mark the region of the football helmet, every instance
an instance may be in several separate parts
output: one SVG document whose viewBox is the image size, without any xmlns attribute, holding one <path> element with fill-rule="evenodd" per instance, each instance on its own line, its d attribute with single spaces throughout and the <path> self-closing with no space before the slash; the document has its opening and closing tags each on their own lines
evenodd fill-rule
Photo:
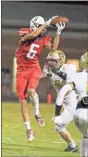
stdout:
<svg viewBox="0 0 88 157">
<path fill-rule="evenodd" d="M 45 21 L 43 17 L 41 16 L 37 16 L 33 17 L 30 21 L 30 27 L 33 31 L 37 29 L 36 28 L 46 23 L 45 22 Z"/>
<path fill-rule="evenodd" d="M 88 70 L 88 52 L 85 52 L 81 57 L 79 61 L 79 64 L 80 70 Z"/>
<path fill-rule="evenodd" d="M 61 51 L 59 50 L 55 50 L 57 51 L 51 52 L 49 53 L 46 59 L 47 64 L 52 68 L 56 68 L 57 69 L 61 67 L 65 62 L 66 58 L 65 54 Z"/>
</svg>

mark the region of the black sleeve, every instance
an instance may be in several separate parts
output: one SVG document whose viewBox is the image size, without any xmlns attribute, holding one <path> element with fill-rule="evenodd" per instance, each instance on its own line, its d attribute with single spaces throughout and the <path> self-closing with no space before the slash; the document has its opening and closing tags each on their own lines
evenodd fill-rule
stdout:
<svg viewBox="0 0 88 157">
<path fill-rule="evenodd" d="M 64 80 L 66 80 L 67 76 L 67 74 L 61 71 L 57 71 L 56 69 L 52 69 L 52 72 L 59 76 L 60 77 Z"/>
<path fill-rule="evenodd" d="M 55 116 L 61 115 L 60 114 L 62 106 L 58 106 L 56 103 L 55 110 Z"/>
<path fill-rule="evenodd" d="M 57 75 L 63 79 L 64 80 L 66 80 L 67 76 L 67 74 L 63 72 L 59 71 L 58 70 Z"/>
</svg>

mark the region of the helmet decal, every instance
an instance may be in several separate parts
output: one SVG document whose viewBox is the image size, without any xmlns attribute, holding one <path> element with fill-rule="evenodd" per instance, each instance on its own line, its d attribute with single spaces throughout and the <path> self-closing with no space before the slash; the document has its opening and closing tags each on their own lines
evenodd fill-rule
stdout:
<svg viewBox="0 0 88 157">
<path fill-rule="evenodd" d="M 46 23 L 45 22 L 45 21 L 43 17 L 41 16 L 36 16 L 32 18 L 30 22 L 30 27 L 32 30 L 36 30 L 36 28 Z"/>
</svg>

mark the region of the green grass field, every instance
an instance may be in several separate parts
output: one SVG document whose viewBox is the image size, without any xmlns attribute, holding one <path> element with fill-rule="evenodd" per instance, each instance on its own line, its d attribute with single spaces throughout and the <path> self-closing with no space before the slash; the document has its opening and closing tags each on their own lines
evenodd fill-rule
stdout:
<svg viewBox="0 0 88 157">
<path fill-rule="evenodd" d="M 20 105 L 16 103 L 4 103 L 3 101 L 2 106 L 2 157 L 34 157 L 32 156 L 38 157 L 43 156 L 56 157 L 54 156 L 61 157 L 78 157 L 80 156 L 79 152 L 77 153 L 65 153 L 64 150 L 67 146 L 67 145 L 59 135 L 54 130 L 54 126 L 52 122 L 52 118 L 54 115 L 54 105 L 40 104 L 40 109 L 42 114 L 45 118 L 46 122 L 46 126 L 42 128 L 41 128 L 38 126 L 33 114 L 33 109 L 31 105 L 31 103 L 29 106 L 31 118 L 31 125 L 32 127 L 35 131 L 35 138 L 32 142 L 28 143 L 27 140 L 25 132 L 25 130 L 22 117 L 21 118 Z M 78 130 L 75 126 L 73 122 L 71 122 L 68 127 L 68 129 L 72 135 L 74 139 L 78 145 L 79 147 L 80 138 L 81 140 L 81 135 Z"/>
</svg>

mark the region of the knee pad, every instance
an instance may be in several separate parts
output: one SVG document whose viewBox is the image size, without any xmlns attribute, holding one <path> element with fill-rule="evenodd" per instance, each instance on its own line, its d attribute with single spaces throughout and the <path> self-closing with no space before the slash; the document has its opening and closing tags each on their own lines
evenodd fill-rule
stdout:
<svg viewBox="0 0 88 157">
<path fill-rule="evenodd" d="M 66 123 L 65 125 L 61 116 L 56 116 L 56 118 L 54 122 L 55 124 L 55 131 L 60 132 L 66 127 Z"/>
<path fill-rule="evenodd" d="M 55 125 L 55 130 L 56 132 L 60 132 L 64 130 L 66 126 L 67 125 L 64 124 L 60 125 Z"/>
</svg>

